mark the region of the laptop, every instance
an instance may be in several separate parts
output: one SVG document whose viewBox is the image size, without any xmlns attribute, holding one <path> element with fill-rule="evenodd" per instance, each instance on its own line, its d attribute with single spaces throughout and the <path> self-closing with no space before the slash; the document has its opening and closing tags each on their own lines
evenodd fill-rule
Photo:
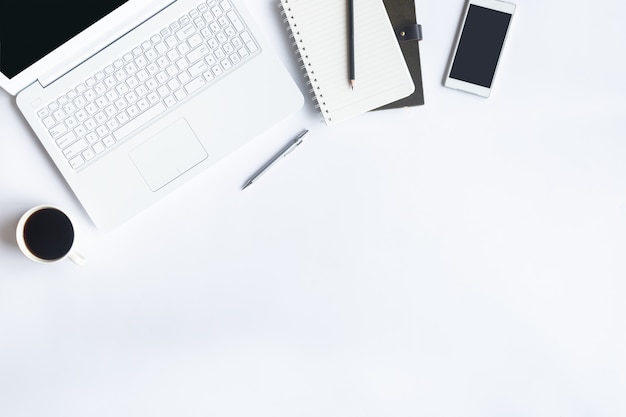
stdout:
<svg viewBox="0 0 626 417">
<path fill-rule="evenodd" d="M 87 3 L 73 0 L 54 2 L 40 0 L 33 2 L 6 1 L 0 5 L 0 86 L 16 97 L 17 106 L 96 226 L 102 229 L 110 229 L 126 221 L 300 108 L 303 103 L 302 94 L 239 0 L 102 0 Z"/>
</svg>

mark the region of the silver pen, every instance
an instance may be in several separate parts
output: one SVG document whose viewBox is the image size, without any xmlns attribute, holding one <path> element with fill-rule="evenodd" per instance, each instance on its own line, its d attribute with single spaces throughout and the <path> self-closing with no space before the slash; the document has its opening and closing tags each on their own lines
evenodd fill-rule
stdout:
<svg viewBox="0 0 626 417">
<path fill-rule="evenodd" d="M 294 150 L 298 146 L 303 142 L 303 138 L 308 132 L 308 130 L 304 130 L 296 137 L 292 140 L 283 148 L 268 162 L 259 170 L 243 185 L 242 190 L 246 188 L 255 182 L 272 167 L 280 160 Z"/>
</svg>

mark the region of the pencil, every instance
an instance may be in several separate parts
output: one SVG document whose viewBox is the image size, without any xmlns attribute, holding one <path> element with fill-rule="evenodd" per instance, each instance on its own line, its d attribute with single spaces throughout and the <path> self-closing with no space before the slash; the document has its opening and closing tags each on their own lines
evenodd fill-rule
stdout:
<svg viewBox="0 0 626 417">
<path fill-rule="evenodd" d="M 348 33 L 349 43 L 348 47 L 349 51 L 349 77 L 351 88 L 354 89 L 356 79 L 355 74 L 355 53 L 354 30 L 354 0 L 348 0 Z"/>
</svg>

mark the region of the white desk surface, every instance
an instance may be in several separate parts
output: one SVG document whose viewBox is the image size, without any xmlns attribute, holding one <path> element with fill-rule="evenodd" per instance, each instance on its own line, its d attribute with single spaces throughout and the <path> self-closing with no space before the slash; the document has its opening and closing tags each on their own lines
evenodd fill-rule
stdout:
<svg viewBox="0 0 626 417">
<path fill-rule="evenodd" d="M 421 46 L 426 106 L 366 114 L 331 128 L 321 124 L 310 104 L 162 202 L 115 231 L 106 233 L 95 229 L 16 110 L 13 98 L 0 92 L 0 415 L 9 417 L 194 416 L 626 416 L 626 110 L 625 3 L 615 0 L 599 3 L 558 0 L 547 2 L 520 0 L 492 97 L 487 100 L 440 86 L 464 1 L 417 1 L 417 14 L 426 34 Z M 83 250 L 90 260 L 83 268 L 67 262 L 41 266 L 26 259 L 15 246 L 14 227 L 21 212 L 42 202 L 61 206 L 76 216 Z M 301 88 L 305 89 L 273 0 L 246 0 Z M 238 187 L 302 127 L 311 129 L 307 142 L 244 193 Z"/>
</svg>

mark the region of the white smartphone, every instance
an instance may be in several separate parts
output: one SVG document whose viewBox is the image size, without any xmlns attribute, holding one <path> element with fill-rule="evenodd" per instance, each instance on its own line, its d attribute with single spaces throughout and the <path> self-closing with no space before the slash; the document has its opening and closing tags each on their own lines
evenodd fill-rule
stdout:
<svg viewBox="0 0 626 417">
<path fill-rule="evenodd" d="M 462 22 L 444 80 L 444 86 L 476 94 L 483 97 L 489 97 L 496 71 L 516 6 L 514 4 L 497 0 L 468 0 L 463 14 Z"/>
</svg>

